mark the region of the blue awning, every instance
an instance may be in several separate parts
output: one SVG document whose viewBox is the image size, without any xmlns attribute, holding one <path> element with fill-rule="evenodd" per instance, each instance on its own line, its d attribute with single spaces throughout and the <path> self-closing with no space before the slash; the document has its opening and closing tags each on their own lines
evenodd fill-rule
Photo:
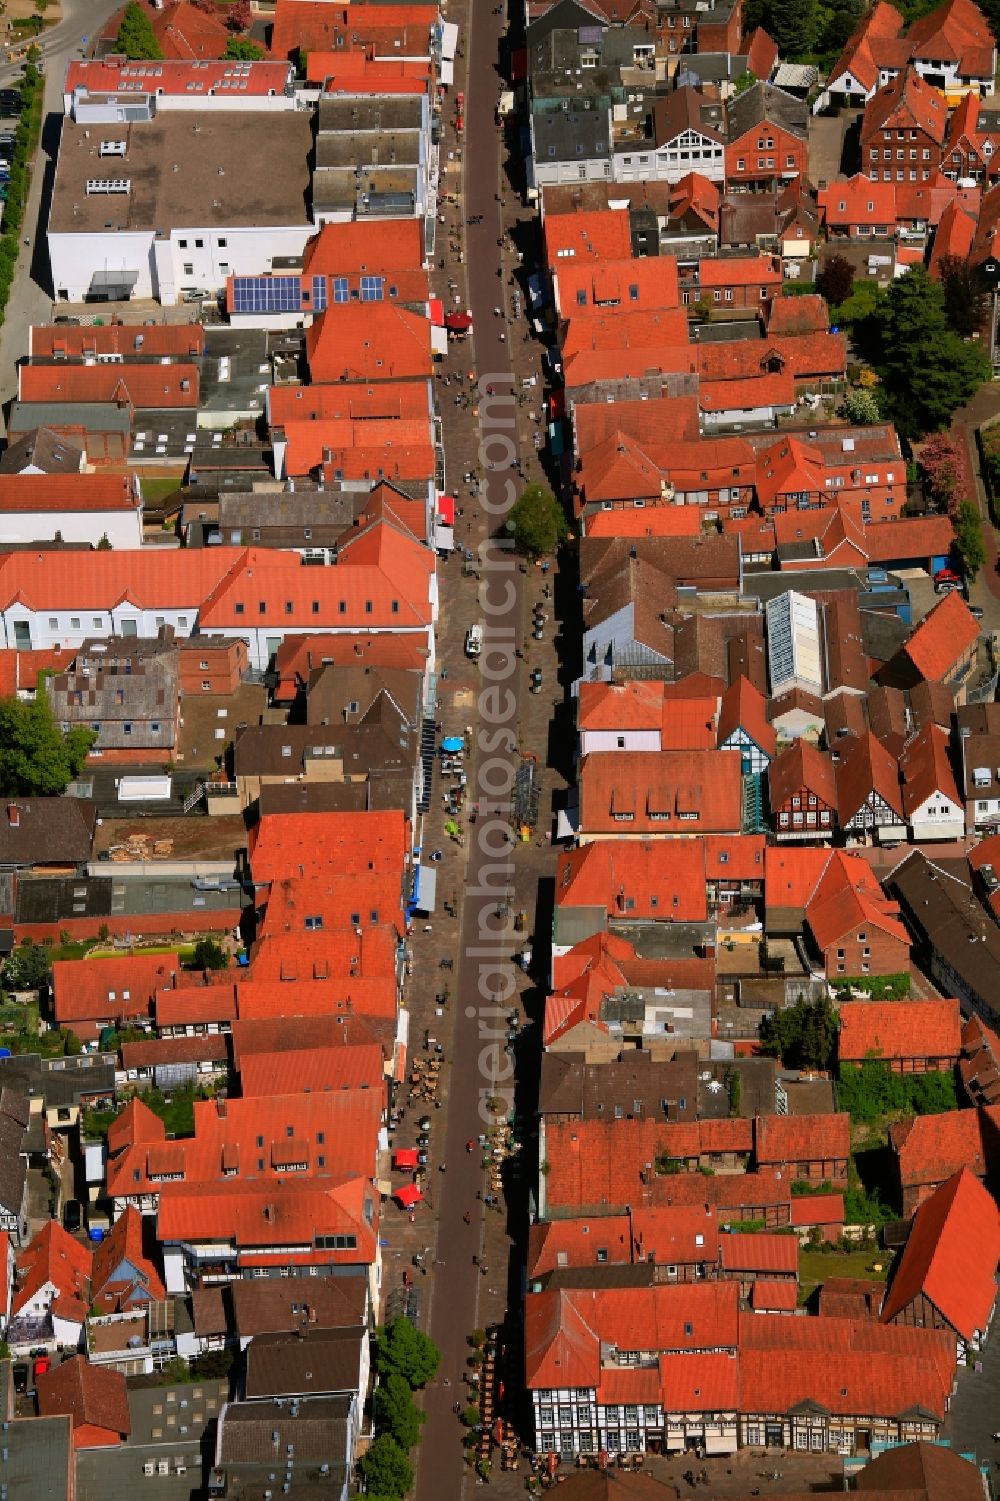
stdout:
<svg viewBox="0 0 1000 1501">
<path fill-rule="evenodd" d="M 413 895 L 411 902 L 411 911 L 431 914 L 435 911 L 436 903 L 436 888 L 437 870 L 431 865 L 416 865 L 415 870 L 415 879 Z"/>
</svg>

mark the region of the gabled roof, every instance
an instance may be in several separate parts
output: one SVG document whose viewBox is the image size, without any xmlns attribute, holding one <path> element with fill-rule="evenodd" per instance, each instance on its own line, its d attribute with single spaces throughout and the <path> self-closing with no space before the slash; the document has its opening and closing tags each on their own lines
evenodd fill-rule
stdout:
<svg viewBox="0 0 1000 1501">
<path fill-rule="evenodd" d="M 952 62 L 957 65 L 960 76 L 988 76 L 992 73 L 995 44 L 993 36 L 983 14 L 971 0 L 945 0 L 944 4 L 913 22 L 906 36 L 910 58 L 933 63 Z"/>
<path fill-rule="evenodd" d="M 861 857 L 835 850 L 805 907 L 806 919 L 818 947 L 823 951 L 863 926 L 875 928 L 887 937 L 909 947 L 907 931 L 899 918 L 897 905 L 886 898 L 871 869 Z"/>
<path fill-rule="evenodd" d="M 850 1155 L 850 1119 L 846 1112 L 796 1116 L 758 1116 L 755 1120 L 755 1155 L 758 1166 L 776 1166 L 818 1160 L 844 1160 Z"/>
<path fill-rule="evenodd" d="M 855 225 L 870 226 L 879 225 L 891 230 L 896 221 L 896 188 L 894 184 L 874 181 L 859 173 L 848 179 L 839 178 L 818 191 L 817 199 L 826 227 L 845 230 Z"/>
<path fill-rule="evenodd" d="M 147 1222 L 137 1209 L 129 1204 L 94 1252 L 91 1292 L 91 1300 L 102 1314 L 118 1312 L 131 1306 L 138 1298 L 144 1302 L 161 1301 L 166 1297 L 164 1286 L 157 1269 L 143 1248 L 143 1227 Z"/>
<path fill-rule="evenodd" d="M 727 107 L 729 149 L 736 149 L 744 136 L 765 121 L 805 140 L 808 120 L 808 111 L 804 102 L 765 82 L 760 81 L 729 101 Z"/>
<path fill-rule="evenodd" d="M 132 1425 L 129 1410 L 125 1377 L 117 1370 L 92 1364 L 82 1356 L 77 1355 L 48 1370 L 37 1378 L 38 1403 L 40 1415 L 67 1414 L 71 1417 L 74 1434 L 74 1448 L 88 1447 L 108 1442 L 104 1435 L 115 1435 L 122 1440 L 130 1434 Z"/>
<path fill-rule="evenodd" d="M 335 1185 L 315 1179 L 302 1181 L 274 1178 L 265 1182 L 163 1183 L 160 1193 L 157 1227 L 160 1242 L 226 1241 L 234 1243 L 246 1256 L 272 1248 L 300 1244 L 313 1245 L 317 1237 L 354 1235 L 355 1245 L 321 1253 L 331 1263 L 351 1265 L 373 1263 L 378 1251 L 379 1202 L 368 1178 L 353 1177 Z"/>
<path fill-rule="evenodd" d="M 961 1045 L 961 1014 L 958 1000 L 941 999 L 926 1001 L 871 1002 L 851 1001 L 841 1005 L 838 1053 L 841 1062 L 858 1063 L 871 1056 L 892 1060 L 900 1058 L 957 1059 Z"/>
<path fill-rule="evenodd" d="M 156 992 L 174 983 L 180 971 L 179 955 L 173 954 L 132 954 L 120 957 L 76 960 L 58 960 L 52 966 L 52 994 L 56 1020 L 61 1024 L 150 1015 Z"/>
<path fill-rule="evenodd" d="M 776 747 L 776 733 L 767 718 L 766 699 L 749 681 L 746 677 L 741 675 L 728 688 L 722 698 L 719 711 L 718 740 L 720 747 L 739 729 L 744 730 L 763 753 L 770 757 L 774 755 Z"/>
<path fill-rule="evenodd" d="M 899 763 L 903 778 L 903 804 L 908 817 L 912 817 L 933 794 L 940 793 L 950 800 L 953 805 L 961 808 L 963 804 L 949 757 L 950 736 L 942 727 L 932 723 L 925 726 L 906 746 Z"/>
<path fill-rule="evenodd" d="M 794 336 L 829 331 L 830 324 L 828 304 L 819 294 L 808 294 L 801 296 L 778 296 L 771 301 L 767 322 L 769 336 L 790 335 Z"/>
<path fill-rule="evenodd" d="M 878 82 L 880 68 L 873 55 L 873 43 L 897 38 L 903 28 L 903 17 L 892 5 L 883 0 L 878 0 L 873 8 L 865 14 L 856 27 L 830 74 L 831 83 L 848 73 L 867 91 L 873 90 Z"/>
<path fill-rule="evenodd" d="M 398 270 L 407 270 L 421 266 L 425 258 L 423 239 L 418 219 L 374 219 L 369 221 L 328 223 L 307 241 L 303 254 L 303 273 L 311 275 L 343 275 L 358 272 L 377 275 Z"/>
<path fill-rule="evenodd" d="M 140 96 L 154 94 L 227 98 L 230 90 L 238 90 L 240 96 L 265 97 L 271 94 L 283 94 L 290 77 L 289 63 L 257 61 L 246 64 L 224 59 L 193 62 L 181 57 L 169 57 L 157 61 L 155 76 L 147 63 L 113 53 L 102 58 L 71 60 L 66 71 L 64 92 L 70 94 L 82 88 L 92 95 L 107 93 Z M 173 332 L 175 328 L 191 330 L 191 325 L 163 325 L 142 330 L 147 336 Z M 88 326 L 79 330 L 67 329 L 68 333 L 107 335 L 108 325 L 102 330 Z M 64 329 L 56 328 L 51 331 L 58 336 Z"/>
<path fill-rule="evenodd" d="M 628 832 L 687 832 L 684 825 L 690 815 L 701 831 L 713 833 L 740 832 L 742 819 L 742 789 L 741 758 L 738 752 L 712 750 L 693 751 L 633 752 L 593 752 L 582 759 L 579 776 L 581 829 L 590 833 L 622 831 L 618 816 L 628 816 Z"/>
<path fill-rule="evenodd" d="M 838 805 L 835 768 L 831 757 L 801 737 L 771 760 L 768 769 L 768 778 L 771 808 L 777 810 L 784 807 L 790 797 L 804 788 L 815 795 L 827 807 L 835 811 Z"/>
<path fill-rule="evenodd" d="M 905 654 L 923 678 L 930 682 L 938 682 L 946 677 L 979 636 L 979 626 L 959 592 L 955 591 L 947 592 L 915 629 L 904 647 Z"/>
<path fill-rule="evenodd" d="M 315 382 L 353 382 L 429 379 L 432 369 L 430 322 L 426 317 L 386 302 L 338 305 L 316 315 L 306 333 L 306 351 L 311 380 Z"/>
<path fill-rule="evenodd" d="M 138 410 L 161 409 L 197 409 L 199 398 L 199 368 L 192 363 L 102 364 L 20 364 L 18 372 L 18 399 L 27 402 L 93 403 L 106 402 L 124 403 Z"/>
<path fill-rule="evenodd" d="M 670 187 L 670 218 L 679 219 L 691 212 L 712 230 L 718 230 L 721 194 L 718 186 L 700 173 L 690 172 Z"/>
<path fill-rule="evenodd" d="M 627 260 L 632 254 L 630 219 L 627 210 L 609 209 L 593 211 L 546 215 L 543 224 L 547 265 L 554 270 L 569 259 L 606 260 Z"/>
<path fill-rule="evenodd" d="M 751 34 L 746 49 L 747 69 L 756 79 L 768 80 L 779 58 L 779 49 L 776 43 L 762 26 L 758 26 Z"/>
<path fill-rule="evenodd" d="M 897 1157 L 902 1188 L 941 1183 L 964 1166 L 980 1177 L 986 1172 L 987 1150 L 984 1137 L 992 1144 L 1000 1127 L 1000 1109 L 991 1106 L 950 1111 L 943 1114 L 913 1117 L 890 1127 L 889 1138 Z"/>
<path fill-rule="evenodd" d="M 891 1323 L 921 1294 L 929 1300 L 952 1328 L 965 1339 L 988 1328 L 997 1292 L 995 1276 L 1000 1255 L 1000 1215 L 991 1193 L 964 1167 L 932 1194 L 916 1213 L 881 1313 L 882 1323 Z"/>
<path fill-rule="evenodd" d="M 59 1315 L 61 1302 L 86 1305 L 92 1258 L 90 1250 L 67 1233 L 57 1221 L 50 1220 L 38 1232 L 16 1259 L 18 1283 L 10 1310 L 16 1316 L 45 1284 L 51 1283 L 57 1291 L 52 1311 Z"/>
<path fill-rule="evenodd" d="M 873 794 L 881 798 L 892 812 L 903 822 L 902 796 L 899 781 L 899 765 L 886 748 L 869 732 L 852 744 L 839 763 L 836 774 L 838 811 L 841 824 L 845 825 L 858 813 Z"/>
<path fill-rule="evenodd" d="M 948 113 L 944 95 L 909 67 L 893 80 L 877 91 L 866 105 L 861 127 L 861 141 L 864 146 L 885 128 L 915 128 L 924 132 L 938 145 L 943 143 L 947 129 Z"/>
</svg>

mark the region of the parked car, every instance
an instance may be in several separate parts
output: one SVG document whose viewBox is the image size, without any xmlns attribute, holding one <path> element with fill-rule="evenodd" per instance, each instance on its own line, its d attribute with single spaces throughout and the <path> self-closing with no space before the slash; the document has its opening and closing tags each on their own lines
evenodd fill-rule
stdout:
<svg viewBox="0 0 1000 1501">
<path fill-rule="evenodd" d="M 971 604 L 968 607 L 971 615 L 977 620 L 982 620 L 984 615 L 983 607 Z"/>
<path fill-rule="evenodd" d="M 17 1362 L 13 1364 L 12 1373 L 15 1393 L 22 1394 L 27 1393 L 29 1378 L 29 1368 L 27 1364 L 23 1362 Z"/>
<path fill-rule="evenodd" d="M 77 1199 L 68 1199 L 65 1204 L 63 1210 L 63 1224 L 66 1231 L 71 1234 L 79 1231 L 83 1223 L 82 1205 Z"/>
<path fill-rule="evenodd" d="M 50 1370 L 51 1360 L 49 1354 L 39 1356 L 35 1361 L 34 1366 L 34 1373 L 35 1381 Z"/>
<path fill-rule="evenodd" d="M 536 669 L 531 672 L 529 685 L 531 693 L 536 694 L 541 692 L 543 676 L 540 669 Z"/>
<path fill-rule="evenodd" d="M 935 592 L 942 593 L 961 587 L 962 581 L 961 575 L 949 567 L 945 567 L 936 571 L 933 578 Z"/>
</svg>

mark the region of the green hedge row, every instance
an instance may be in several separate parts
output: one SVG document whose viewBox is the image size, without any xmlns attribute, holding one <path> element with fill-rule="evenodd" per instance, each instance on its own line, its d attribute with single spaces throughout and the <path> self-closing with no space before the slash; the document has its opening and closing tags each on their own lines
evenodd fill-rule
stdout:
<svg viewBox="0 0 1000 1501">
<path fill-rule="evenodd" d="M 41 129 L 44 83 L 43 76 L 33 62 L 29 63 L 24 74 L 20 92 L 23 106 L 16 132 L 0 238 L 0 322 L 6 308 L 15 274 L 20 250 L 20 234 L 30 186 L 30 163 L 38 143 Z"/>
</svg>

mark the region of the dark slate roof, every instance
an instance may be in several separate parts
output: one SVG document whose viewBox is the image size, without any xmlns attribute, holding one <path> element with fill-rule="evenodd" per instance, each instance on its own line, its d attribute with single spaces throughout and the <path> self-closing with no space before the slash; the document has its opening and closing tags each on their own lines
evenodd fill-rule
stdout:
<svg viewBox="0 0 1000 1501">
<path fill-rule="evenodd" d="M 763 121 L 770 121 L 803 138 L 807 133 L 808 111 L 804 102 L 769 84 L 758 82 L 742 94 L 731 100 L 728 105 L 729 139 L 734 142 Z"/>
<path fill-rule="evenodd" d="M 54 798 L 12 798 L 5 799 L 0 817 L 0 867 L 19 868 L 48 864 L 81 865 L 90 858 L 96 815 L 94 807 L 84 800 L 70 797 Z"/>
</svg>

